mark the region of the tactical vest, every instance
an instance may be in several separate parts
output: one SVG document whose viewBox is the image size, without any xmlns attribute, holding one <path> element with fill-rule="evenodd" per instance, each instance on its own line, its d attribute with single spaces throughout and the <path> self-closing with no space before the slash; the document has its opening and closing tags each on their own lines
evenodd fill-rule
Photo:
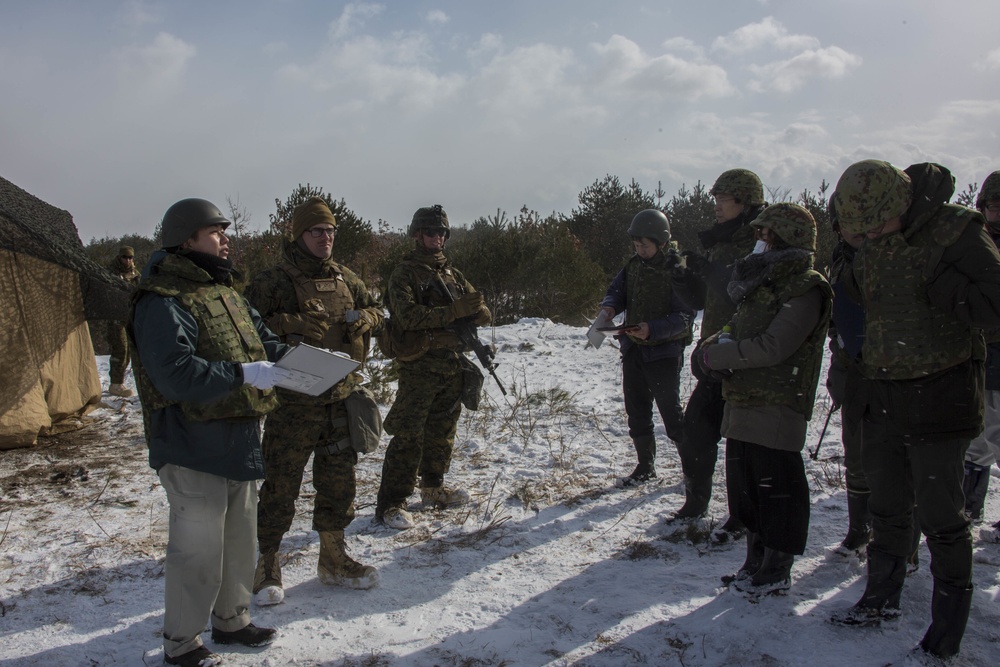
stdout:
<svg viewBox="0 0 1000 667">
<path fill-rule="evenodd" d="M 135 304 L 147 292 L 177 299 L 196 321 L 199 333 L 194 354 L 209 361 L 248 362 L 266 360 L 266 352 L 243 299 L 233 288 L 212 282 L 208 274 L 189 260 L 169 253 L 158 266 L 157 272 L 142 280 L 134 298 L 129 322 L 133 321 Z M 135 378 L 145 413 L 178 404 L 187 418 L 196 421 L 239 418 L 260 418 L 278 406 L 274 390 L 259 390 L 246 383 L 219 400 L 211 403 L 200 403 L 169 400 L 157 390 L 142 367 L 137 350 L 132 356 Z"/>
<path fill-rule="evenodd" d="M 783 361 L 768 367 L 735 370 L 730 378 L 723 382 L 723 395 L 725 400 L 741 406 L 785 405 L 804 415 L 807 420 L 811 418 L 820 371 L 832 304 L 832 289 L 821 273 L 811 269 L 776 278 L 767 282 L 751 292 L 739 306 L 734 319 L 734 338 L 740 340 L 753 337 L 764 332 L 789 300 L 802 295 L 817 286 L 821 288 L 824 300 L 820 316 L 814 328 L 795 352 Z"/>
<path fill-rule="evenodd" d="M 304 339 L 308 344 L 348 354 L 352 359 L 363 362 L 367 356 L 370 334 L 360 337 L 349 337 L 345 317 L 346 312 L 355 308 L 354 298 L 340 271 L 335 268 L 333 278 L 310 277 L 292 263 L 286 260 L 278 265 L 289 277 L 293 284 L 298 302 L 299 312 L 324 315 L 329 327 L 322 340 Z"/>
<path fill-rule="evenodd" d="M 747 224 L 737 229 L 728 241 L 718 243 L 707 250 L 706 255 L 709 260 L 729 266 L 752 252 L 756 241 L 755 228 Z M 709 289 L 707 293 L 705 306 L 702 318 L 701 333 L 702 339 L 720 330 L 729 322 L 736 310 L 736 306 L 727 295 L 719 293 L 715 290 Z"/>
<path fill-rule="evenodd" d="M 626 287 L 627 303 L 625 324 L 631 325 L 666 318 L 672 311 L 672 282 L 673 272 L 667 265 L 665 256 L 661 251 L 652 260 L 644 261 L 635 254 L 626 265 Z M 668 339 L 660 340 L 641 340 L 631 336 L 631 341 L 637 345 L 654 346 L 678 340 L 684 340 L 686 346 L 693 340 L 692 325 L 688 329 Z"/>
<path fill-rule="evenodd" d="M 954 366 L 971 358 L 976 333 L 952 314 L 930 303 L 926 295 L 927 286 L 945 250 L 958 240 L 970 220 L 967 208 L 945 204 L 932 220 L 907 235 L 905 231 L 866 241 L 859 250 L 855 262 L 855 271 L 862 290 L 866 314 L 865 338 L 862 350 L 862 373 L 869 378 L 903 380 L 919 378 Z"/>
<path fill-rule="evenodd" d="M 400 264 L 409 268 L 411 272 L 411 278 L 415 285 L 414 295 L 418 304 L 427 307 L 445 307 L 465 293 L 464 286 L 460 285 L 450 267 L 435 268 L 417 260 L 407 259 Z M 455 331 L 449 327 L 442 328 L 394 331 L 394 335 L 398 336 L 399 352 L 397 358 L 403 361 L 411 361 L 419 358 L 431 350 L 445 350 L 458 353 L 468 351 Z M 442 293 L 440 282 L 444 283 L 451 295 L 450 297 Z"/>
</svg>

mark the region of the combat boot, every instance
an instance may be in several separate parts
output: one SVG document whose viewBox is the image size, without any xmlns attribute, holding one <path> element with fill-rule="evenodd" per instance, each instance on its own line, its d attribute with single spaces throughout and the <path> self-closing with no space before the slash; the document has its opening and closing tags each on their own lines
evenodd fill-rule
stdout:
<svg viewBox="0 0 1000 667">
<path fill-rule="evenodd" d="M 990 466 L 984 466 L 965 461 L 965 475 L 963 481 L 963 490 L 965 497 L 965 515 L 975 524 L 981 524 L 984 519 L 984 508 L 989 484 L 990 472 Z"/>
<path fill-rule="evenodd" d="M 671 520 L 702 518 L 707 512 L 711 496 L 712 484 L 711 475 L 707 479 L 685 476 L 684 480 L 685 492 L 685 502 L 679 510 L 672 515 Z"/>
<path fill-rule="evenodd" d="M 721 580 L 724 585 L 728 586 L 739 580 L 743 580 L 750 579 L 761 567 L 763 563 L 765 550 L 763 543 L 756 533 L 748 532 L 746 537 L 747 539 L 747 551 L 745 560 L 736 573 L 722 576 Z"/>
<path fill-rule="evenodd" d="M 268 606 L 283 603 L 284 595 L 282 584 L 281 571 L 277 551 L 269 551 L 259 554 L 255 572 L 253 587 L 254 601 L 259 606 Z"/>
<path fill-rule="evenodd" d="M 790 589 L 790 574 L 794 559 L 794 555 L 786 552 L 764 547 L 763 558 L 759 568 L 750 577 L 733 580 L 732 587 L 740 591 L 754 596 L 780 594 Z"/>
<path fill-rule="evenodd" d="M 380 516 L 376 513 L 376 521 L 389 528 L 397 530 L 406 530 L 414 527 L 415 523 L 411 513 L 401 507 L 389 507 Z"/>
<path fill-rule="evenodd" d="M 906 558 L 894 556 L 875 550 L 869 544 L 868 551 L 868 574 L 865 591 L 860 600 L 851 608 L 834 613 L 830 621 L 838 625 L 870 627 L 879 625 L 884 621 L 896 619 L 900 616 L 900 599 L 906 576 Z"/>
<path fill-rule="evenodd" d="M 638 464 L 630 475 L 619 479 L 616 485 L 622 488 L 640 486 L 646 482 L 658 479 L 655 470 L 655 458 L 656 448 L 654 435 L 633 438 L 633 444 L 637 454 Z"/>
<path fill-rule="evenodd" d="M 378 573 L 374 567 L 363 565 L 352 559 L 346 552 L 346 543 L 344 531 L 319 531 L 320 543 L 320 553 L 317 571 L 319 580 L 324 584 L 339 586 L 355 589 L 370 589 L 378 584 Z"/>
<path fill-rule="evenodd" d="M 442 486 L 425 486 L 420 488 L 421 499 L 424 506 L 441 509 L 463 505 L 470 501 L 470 496 L 468 492 L 463 489 L 453 488 L 441 485 Z"/>
<path fill-rule="evenodd" d="M 109 387 L 108 393 L 115 396 L 126 398 L 133 396 L 135 394 L 132 390 L 121 383 L 112 383 Z"/>
<path fill-rule="evenodd" d="M 740 539 L 747 531 L 746 527 L 736 516 L 731 514 L 722 525 L 711 532 L 710 538 L 713 543 L 722 544 Z"/>
<path fill-rule="evenodd" d="M 872 518 L 868 505 L 870 492 L 861 492 L 848 489 L 847 494 L 847 501 L 849 520 L 849 528 L 846 536 L 839 546 L 835 549 L 836 553 L 846 556 L 857 556 L 863 559 L 864 555 L 864 549 L 870 540 L 872 531 Z"/>
<path fill-rule="evenodd" d="M 965 589 L 954 587 L 935 578 L 932 599 L 932 622 L 920 644 L 924 651 L 944 660 L 958 654 L 970 612 L 973 591 L 972 587 Z"/>
</svg>

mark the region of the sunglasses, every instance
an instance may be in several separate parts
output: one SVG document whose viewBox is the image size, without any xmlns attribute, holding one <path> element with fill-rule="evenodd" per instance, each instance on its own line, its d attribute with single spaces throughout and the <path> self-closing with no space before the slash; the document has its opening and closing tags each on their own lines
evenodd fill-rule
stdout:
<svg viewBox="0 0 1000 667">
<path fill-rule="evenodd" d="M 434 228 L 428 229 L 426 228 L 422 230 L 423 235 L 429 237 L 447 237 L 447 229 L 443 228 Z"/>
<path fill-rule="evenodd" d="M 331 239 L 335 236 L 336 228 L 332 227 L 326 228 L 315 227 L 307 230 L 311 237 L 317 239 L 328 235 Z"/>
</svg>

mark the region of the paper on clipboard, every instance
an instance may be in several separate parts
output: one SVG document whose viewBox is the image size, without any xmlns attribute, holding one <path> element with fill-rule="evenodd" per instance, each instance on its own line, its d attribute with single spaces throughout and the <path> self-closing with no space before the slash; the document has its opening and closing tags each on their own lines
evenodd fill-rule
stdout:
<svg viewBox="0 0 1000 667">
<path fill-rule="evenodd" d="M 313 396 L 318 396 L 329 389 L 359 367 L 360 363 L 341 353 L 336 353 L 304 344 L 298 344 L 275 364 L 288 372 L 288 376 L 278 382 L 276 386 Z"/>
<path fill-rule="evenodd" d="M 599 328 L 609 326 L 612 322 L 605 311 L 602 308 L 588 330 L 586 335 L 588 342 L 585 347 L 593 347 L 597 350 L 605 340 L 605 334 L 598 330 Z"/>
</svg>

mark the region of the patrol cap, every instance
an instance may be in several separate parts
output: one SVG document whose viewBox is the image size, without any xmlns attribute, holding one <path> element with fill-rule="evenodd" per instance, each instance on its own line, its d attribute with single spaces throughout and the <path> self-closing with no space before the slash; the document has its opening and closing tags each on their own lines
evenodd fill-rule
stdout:
<svg viewBox="0 0 1000 667">
<path fill-rule="evenodd" d="M 814 252 L 816 251 L 817 231 L 815 219 L 809 211 L 800 205 L 792 203 L 785 202 L 768 205 L 750 224 L 755 227 L 767 227 L 790 246 L 801 248 Z"/>
<path fill-rule="evenodd" d="M 870 159 L 854 163 L 843 173 L 831 198 L 831 204 L 835 210 L 840 229 L 847 234 L 862 234 L 878 229 L 888 221 L 906 212 L 910 206 L 912 185 L 908 175 L 888 162 Z"/>
</svg>

